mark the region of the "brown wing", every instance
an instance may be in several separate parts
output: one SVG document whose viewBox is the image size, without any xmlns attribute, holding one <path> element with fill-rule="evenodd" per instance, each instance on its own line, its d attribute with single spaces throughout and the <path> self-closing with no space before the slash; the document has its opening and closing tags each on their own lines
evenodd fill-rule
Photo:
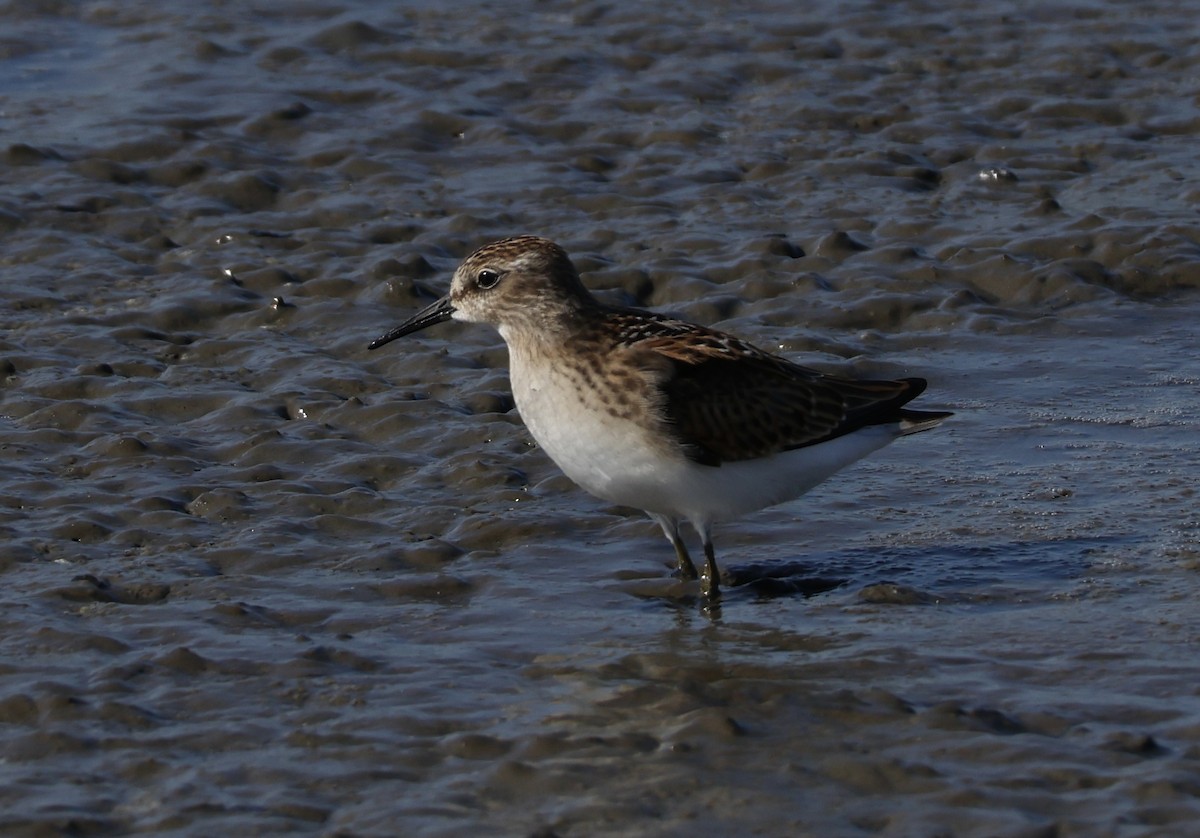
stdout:
<svg viewBox="0 0 1200 838">
<path fill-rule="evenodd" d="M 694 461 L 716 466 L 722 462 L 753 459 L 822 442 L 870 425 L 901 421 L 902 406 L 925 390 L 925 380 L 913 378 L 893 381 L 854 380 L 823 374 L 765 352 L 730 335 L 662 317 L 646 318 L 629 318 L 623 342 L 633 350 L 649 354 L 646 367 L 657 367 L 660 371 L 659 385 L 665 397 L 664 416 Z"/>
<path fill-rule="evenodd" d="M 674 374 L 661 384 L 667 399 L 666 415 L 694 460 L 707 464 L 752 459 L 823 442 L 873 424 L 900 422 L 900 407 L 926 388 L 922 379 L 894 381 L 855 381 L 828 376 L 781 361 L 734 361 L 716 358 L 696 363 L 675 363 Z"/>
</svg>

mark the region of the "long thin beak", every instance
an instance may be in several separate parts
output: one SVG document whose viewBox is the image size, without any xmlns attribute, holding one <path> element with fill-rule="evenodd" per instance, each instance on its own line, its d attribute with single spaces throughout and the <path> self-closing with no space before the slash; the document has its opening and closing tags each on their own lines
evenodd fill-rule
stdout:
<svg viewBox="0 0 1200 838">
<path fill-rule="evenodd" d="M 368 350 L 375 350 L 398 338 L 444 321 L 451 318 L 455 310 L 448 295 L 428 306 L 400 325 L 375 340 L 368 346 Z"/>
</svg>

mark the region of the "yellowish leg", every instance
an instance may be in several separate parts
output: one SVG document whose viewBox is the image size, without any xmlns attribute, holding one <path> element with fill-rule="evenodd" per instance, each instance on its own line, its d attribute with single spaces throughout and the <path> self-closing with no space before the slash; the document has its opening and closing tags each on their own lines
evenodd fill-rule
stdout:
<svg viewBox="0 0 1200 838">
<path fill-rule="evenodd" d="M 671 538 L 677 557 L 677 571 L 680 577 L 685 580 L 694 580 L 700 577 L 682 540 L 678 536 Z"/>
<path fill-rule="evenodd" d="M 671 517 L 656 513 L 648 513 L 649 517 L 660 525 L 664 533 L 668 538 L 675 550 L 677 558 L 677 573 L 683 580 L 694 580 L 700 577 L 679 534 L 678 521 Z"/>
<path fill-rule="evenodd" d="M 704 548 L 705 558 L 704 569 L 700 577 L 702 594 L 709 600 L 720 599 L 720 573 L 716 562 L 712 540 L 706 537 L 704 541 Z"/>
</svg>

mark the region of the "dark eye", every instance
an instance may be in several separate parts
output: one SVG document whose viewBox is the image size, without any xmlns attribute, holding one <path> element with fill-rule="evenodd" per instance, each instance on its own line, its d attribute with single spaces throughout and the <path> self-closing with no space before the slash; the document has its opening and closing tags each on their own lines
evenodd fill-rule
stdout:
<svg viewBox="0 0 1200 838">
<path fill-rule="evenodd" d="M 477 283 L 480 288 L 489 289 L 495 286 L 501 279 L 501 273 L 492 269 L 485 268 L 479 271 L 477 278 Z"/>
</svg>

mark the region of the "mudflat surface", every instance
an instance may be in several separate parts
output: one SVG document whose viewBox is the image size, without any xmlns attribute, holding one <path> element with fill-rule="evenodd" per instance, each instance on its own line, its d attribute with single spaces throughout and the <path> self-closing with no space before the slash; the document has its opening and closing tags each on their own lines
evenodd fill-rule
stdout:
<svg viewBox="0 0 1200 838">
<path fill-rule="evenodd" d="M 228 4 L 168 1 L 154 4 L 6 4 L 0 11 L 0 830 L 6 835 L 506 835 L 1185 836 L 1200 818 L 1198 416 L 1200 35 L 1194 10 L 1177 3 L 773 3 L 629 5 L 589 2 L 426 4 L 358 3 Z M 855 373 L 928 377 L 919 406 L 958 412 L 941 430 L 900 441 L 798 501 L 720 528 L 718 554 L 740 582 L 711 613 L 667 576 L 673 552 L 649 520 L 578 492 L 531 442 L 511 404 L 503 342 L 490 330 L 450 324 L 368 354 L 366 344 L 444 290 L 456 261 L 485 241 L 523 232 L 559 240 L 603 298 L 659 309 L 731 331 L 808 364 Z"/>
</svg>

